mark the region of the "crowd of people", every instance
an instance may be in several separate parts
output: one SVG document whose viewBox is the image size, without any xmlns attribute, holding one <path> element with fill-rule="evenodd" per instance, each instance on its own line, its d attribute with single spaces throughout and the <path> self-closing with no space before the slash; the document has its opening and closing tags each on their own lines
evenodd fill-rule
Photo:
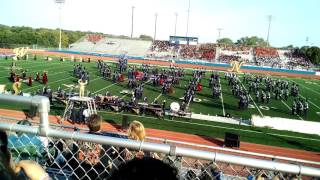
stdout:
<svg viewBox="0 0 320 180">
<path fill-rule="evenodd" d="M 242 53 L 249 53 L 249 52 L 251 48 L 252 47 L 240 45 L 234 45 L 222 44 L 218 44 L 218 47 L 222 49 L 224 51 L 232 51 Z"/>
<path fill-rule="evenodd" d="M 256 47 L 255 49 L 254 47 L 255 64 L 259 66 L 261 65 L 264 66 L 273 66 L 278 63 L 280 62 L 280 58 L 277 49 L 273 48 L 261 47 Z"/>
<path fill-rule="evenodd" d="M 102 39 L 104 38 L 104 36 L 99 34 L 89 34 L 88 36 L 87 34 L 87 39 L 89 42 L 96 43 Z"/>
<path fill-rule="evenodd" d="M 295 49 L 293 50 L 289 50 L 289 51 L 284 53 L 284 54 L 288 60 L 288 69 L 293 69 L 298 67 L 299 68 L 305 68 L 309 69 L 312 65 L 312 64 L 308 59 L 306 56 L 301 53 L 297 52 L 299 51 Z"/>
<path fill-rule="evenodd" d="M 265 66 L 294 69 L 298 66 L 302 68 L 310 68 L 311 64 L 306 58 L 294 50 L 284 54 L 287 58 L 289 62 L 280 61 L 280 57 L 277 49 L 269 47 L 258 47 L 252 48 L 248 46 L 237 45 L 215 44 L 210 43 L 194 45 L 177 44 L 173 44 L 168 41 L 164 41 L 156 40 L 152 45 L 147 54 L 147 57 L 152 58 L 159 58 L 170 59 L 172 58 L 192 60 L 204 60 L 211 61 L 215 60 L 217 48 L 224 52 L 218 56 L 218 62 L 229 63 L 232 59 L 239 60 L 242 56 L 246 56 L 245 61 L 248 63 L 260 66 Z M 250 58 L 251 49 L 253 49 L 253 57 L 252 62 Z M 231 54 L 225 52 L 230 52 Z"/>
<path fill-rule="evenodd" d="M 152 45 L 147 56 L 152 58 L 153 57 L 157 57 L 162 56 L 159 58 L 171 58 L 192 59 L 196 59 L 212 61 L 215 58 L 216 46 L 215 44 L 209 44 L 211 43 L 206 44 L 194 45 L 187 45 L 181 44 L 183 45 L 172 44 L 168 41 L 155 41 Z M 164 52 L 167 52 L 163 54 L 160 54 Z M 169 53 L 170 57 L 168 55 Z"/>
<path fill-rule="evenodd" d="M 240 56 L 234 55 L 230 55 L 220 54 L 219 58 L 219 62 L 228 63 L 230 63 L 232 61 L 238 61 L 242 58 Z"/>
</svg>

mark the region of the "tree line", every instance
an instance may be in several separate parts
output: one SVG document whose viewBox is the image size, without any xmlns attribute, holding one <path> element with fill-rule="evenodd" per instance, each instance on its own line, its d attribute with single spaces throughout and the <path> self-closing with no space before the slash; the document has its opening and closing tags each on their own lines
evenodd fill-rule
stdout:
<svg viewBox="0 0 320 180">
<path fill-rule="evenodd" d="M 57 47 L 59 42 L 59 29 L 55 29 L 39 28 L 35 29 L 30 27 L 26 27 L 22 26 L 22 27 L 15 26 L 9 27 L 11 26 L 0 25 L 0 47 L 9 48 L 13 48 L 17 46 L 26 45 L 36 45 L 40 47 Z M 68 47 L 68 45 L 74 43 L 86 34 L 87 32 L 76 31 L 62 30 L 62 47 Z"/>
<path fill-rule="evenodd" d="M 13 26 L 12 27 L 4 25 L 0 25 L 0 47 L 5 48 L 12 48 L 19 47 L 27 45 L 35 45 L 38 47 L 51 48 L 58 47 L 60 34 L 59 29 L 37 28 L 37 29 L 29 27 L 25 27 Z M 62 47 L 67 48 L 71 44 L 75 42 L 87 34 L 99 34 L 103 35 L 107 37 L 120 38 L 130 38 L 122 35 L 117 36 L 105 34 L 94 32 L 72 31 L 68 30 L 62 30 Z M 140 35 L 140 37 L 135 39 L 147 40 L 152 41 L 152 37 L 145 35 Z"/>
</svg>

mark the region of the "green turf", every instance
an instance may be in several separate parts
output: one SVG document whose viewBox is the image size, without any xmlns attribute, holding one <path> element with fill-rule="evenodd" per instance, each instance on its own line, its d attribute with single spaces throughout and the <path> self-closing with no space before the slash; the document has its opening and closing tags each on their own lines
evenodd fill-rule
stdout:
<svg viewBox="0 0 320 180">
<path fill-rule="evenodd" d="M 201 135 L 219 138 L 223 138 L 225 132 L 235 132 L 241 134 L 241 140 L 248 142 L 301 149 L 320 152 L 320 148 L 319 144 L 320 140 L 319 136 L 296 133 L 284 131 L 280 131 L 264 128 L 259 128 L 197 120 L 178 118 L 170 119 L 167 117 L 163 120 L 147 116 L 134 116 L 133 114 L 129 116 L 131 120 L 136 119 L 142 121 L 146 127 Z M 250 119 L 253 114 L 259 115 L 260 113 L 255 105 L 247 110 L 238 110 L 238 99 L 232 95 L 231 90 L 221 73 L 221 81 L 222 93 L 224 102 L 222 103 L 221 99 L 216 99 L 212 98 L 212 91 L 208 86 L 210 73 L 207 73 L 205 78 L 202 80 L 203 90 L 195 96 L 203 101 L 199 102 L 192 102 L 189 107 L 192 112 L 213 115 L 223 115 L 223 106 L 226 112 L 231 114 L 234 118 Z M 28 70 L 27 74 L 35 76 L 36 72 L 48 71 L 49 86 L 54 90 L 59 86 L 66 90 L 70 90 L 61 84 L 73 84 L 77 83 L 77 79 L 72 76 L 73 65 L 78 63 L 70 62 L 60 62 L 55 60 L 51 62 L 44 61 L 40 59 L 36 61 L 31 60 L 27 61 L 18 61 L 17 66 Z M 310 110 L 307 117 L 300 117 L 304 120 L 313 121 L 320 121 L 320 116 L 316 113 L 320 111 L 320 83 L 316 80 L 309 80 L 297 78 L 285 78 L 299 84 L 300 88 L 301 96 L 310 98 Z M 108 91 L 113 95 L 129 99 L 130 95 L 124 95 L 120 94 L 120 90 L 127 89 L 126 82 L 120 83 L 114 83 L 110 80 L 105 80 L 100 77 L 96 67 L 96 63 L 83 63 L 90 72 L 90 84 L 86 89 L 94 93 L 103 94 Z M 180 85 L 176 86 L 174 94 L 162 95 L 160 87 L 153 87 L 150 82 L 145 84 L 144 92 L 144 96 L 148 97 L 149 103 L 157 97 L 159 102 L 166 100 L 168 105 L 172 102 L 180 102 L 184 92 L 185 87 L 191 78 L 191 71 L 188 71 L 184 80 L 181 81 Z M 301 119 L 297 116 L 290 115 L 290 111 L 285 104 L 291 106 L 293 98 L 289 98 L 287 102 L 273 100 L 267 105 L 256 102 L 257 106 L 267 106 L 272 108 L 268 111 L 260 109 L 263 115 L 297 119 Z M 8 76 L 11 60 L 0 59 L 0 84 L 6 84 L 10 90 L 13 83 L 9 83 Z M 118 114 L 108 111 L 98 113 L 102 114 L 107 121 L 119 124 L 122 118 L 122 114 Z M 32 88 L 23 83 L 22 88 L 23 92 L 34 92 L 44 86 L 35 81 Z M 56 114 L 61 115 L 64 109 L 63 105 L 55 104 L 51 108 L 51 114 Z M 0 108 L 17 109 L 27 109 L 15 104 L 8 104 L 0 103 Z M 283 78 L 285 77 L 273 77 L 276 78 Z M 243 85 L 248 88 L 246 84 Z M 254 100 L 254 95 L 252 94 Z"/>
</svg>

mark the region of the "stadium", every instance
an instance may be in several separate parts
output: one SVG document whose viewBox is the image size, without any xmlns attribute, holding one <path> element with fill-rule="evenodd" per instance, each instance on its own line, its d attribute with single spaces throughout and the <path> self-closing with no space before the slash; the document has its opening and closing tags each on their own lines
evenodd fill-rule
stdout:
<svg viewBox="0 0 320 180">
<path fill-rule="evenodd" d="M 42 179 L 115 179 L 120 178 L 139 179 L 170 179 L 169 174 L 174 172 L 175 179 L 318 179 L 320 175 L 320 77 L 319 64 L 320 50 L 318 46 L 287 47 L 273 47 L 269 40 L 270 25 L 273 16 L 268 16 L 268 35 L 266 40 L 254 36 L 241 38 L 235 42 L 228 38 L 220 38 L 220 31 L 216 42 L 201 42 L 201 33 L 198 37 L 188 35 L 189 22 L 187 22 L 187 32 L 185 36 L 169 35 L 164 38 L 157 38 L 157 18 L 161 16 L 156 13 L 154 25 L 154 36 L 141 35 L 133 38 L 134 22 L 134 6 L 132 6 L 131 36 L 113 35 L 95 32 L 87 32 L 58 29 L 34 28 L 0 25 L 0 104 L 1 154 L 2 171 L 13 178 Z M 151 169 L 153 160 L 171 169 L 166 172 L 155 165 Z M 66 1 L 56 1 L 61 9 Z M 190 1 L 187 13 L 189 21 Z M 130 170 L 130 163 L 136 163 Z M 30 170 L 38 170 L 33 175 Z M 177 26 L 177 13 L 174 25 Z M 10 169 L 13 163 L 16 169 Z"/>
</svg>

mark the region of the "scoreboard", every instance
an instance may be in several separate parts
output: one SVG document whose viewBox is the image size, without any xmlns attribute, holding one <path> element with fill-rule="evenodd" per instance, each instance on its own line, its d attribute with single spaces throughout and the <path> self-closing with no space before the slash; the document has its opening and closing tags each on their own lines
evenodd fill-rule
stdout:
<svg viewBox="0 0 320 180">
<path fill-rule="evenodd" d="M 176 36 L 170 36 L 169 40 L 171 44 L 180 44 L 178 45 L 182 44 L 193 45 L 197 45 L 198 43 L 198 37 L 192 37 Z"/>
</svg>

